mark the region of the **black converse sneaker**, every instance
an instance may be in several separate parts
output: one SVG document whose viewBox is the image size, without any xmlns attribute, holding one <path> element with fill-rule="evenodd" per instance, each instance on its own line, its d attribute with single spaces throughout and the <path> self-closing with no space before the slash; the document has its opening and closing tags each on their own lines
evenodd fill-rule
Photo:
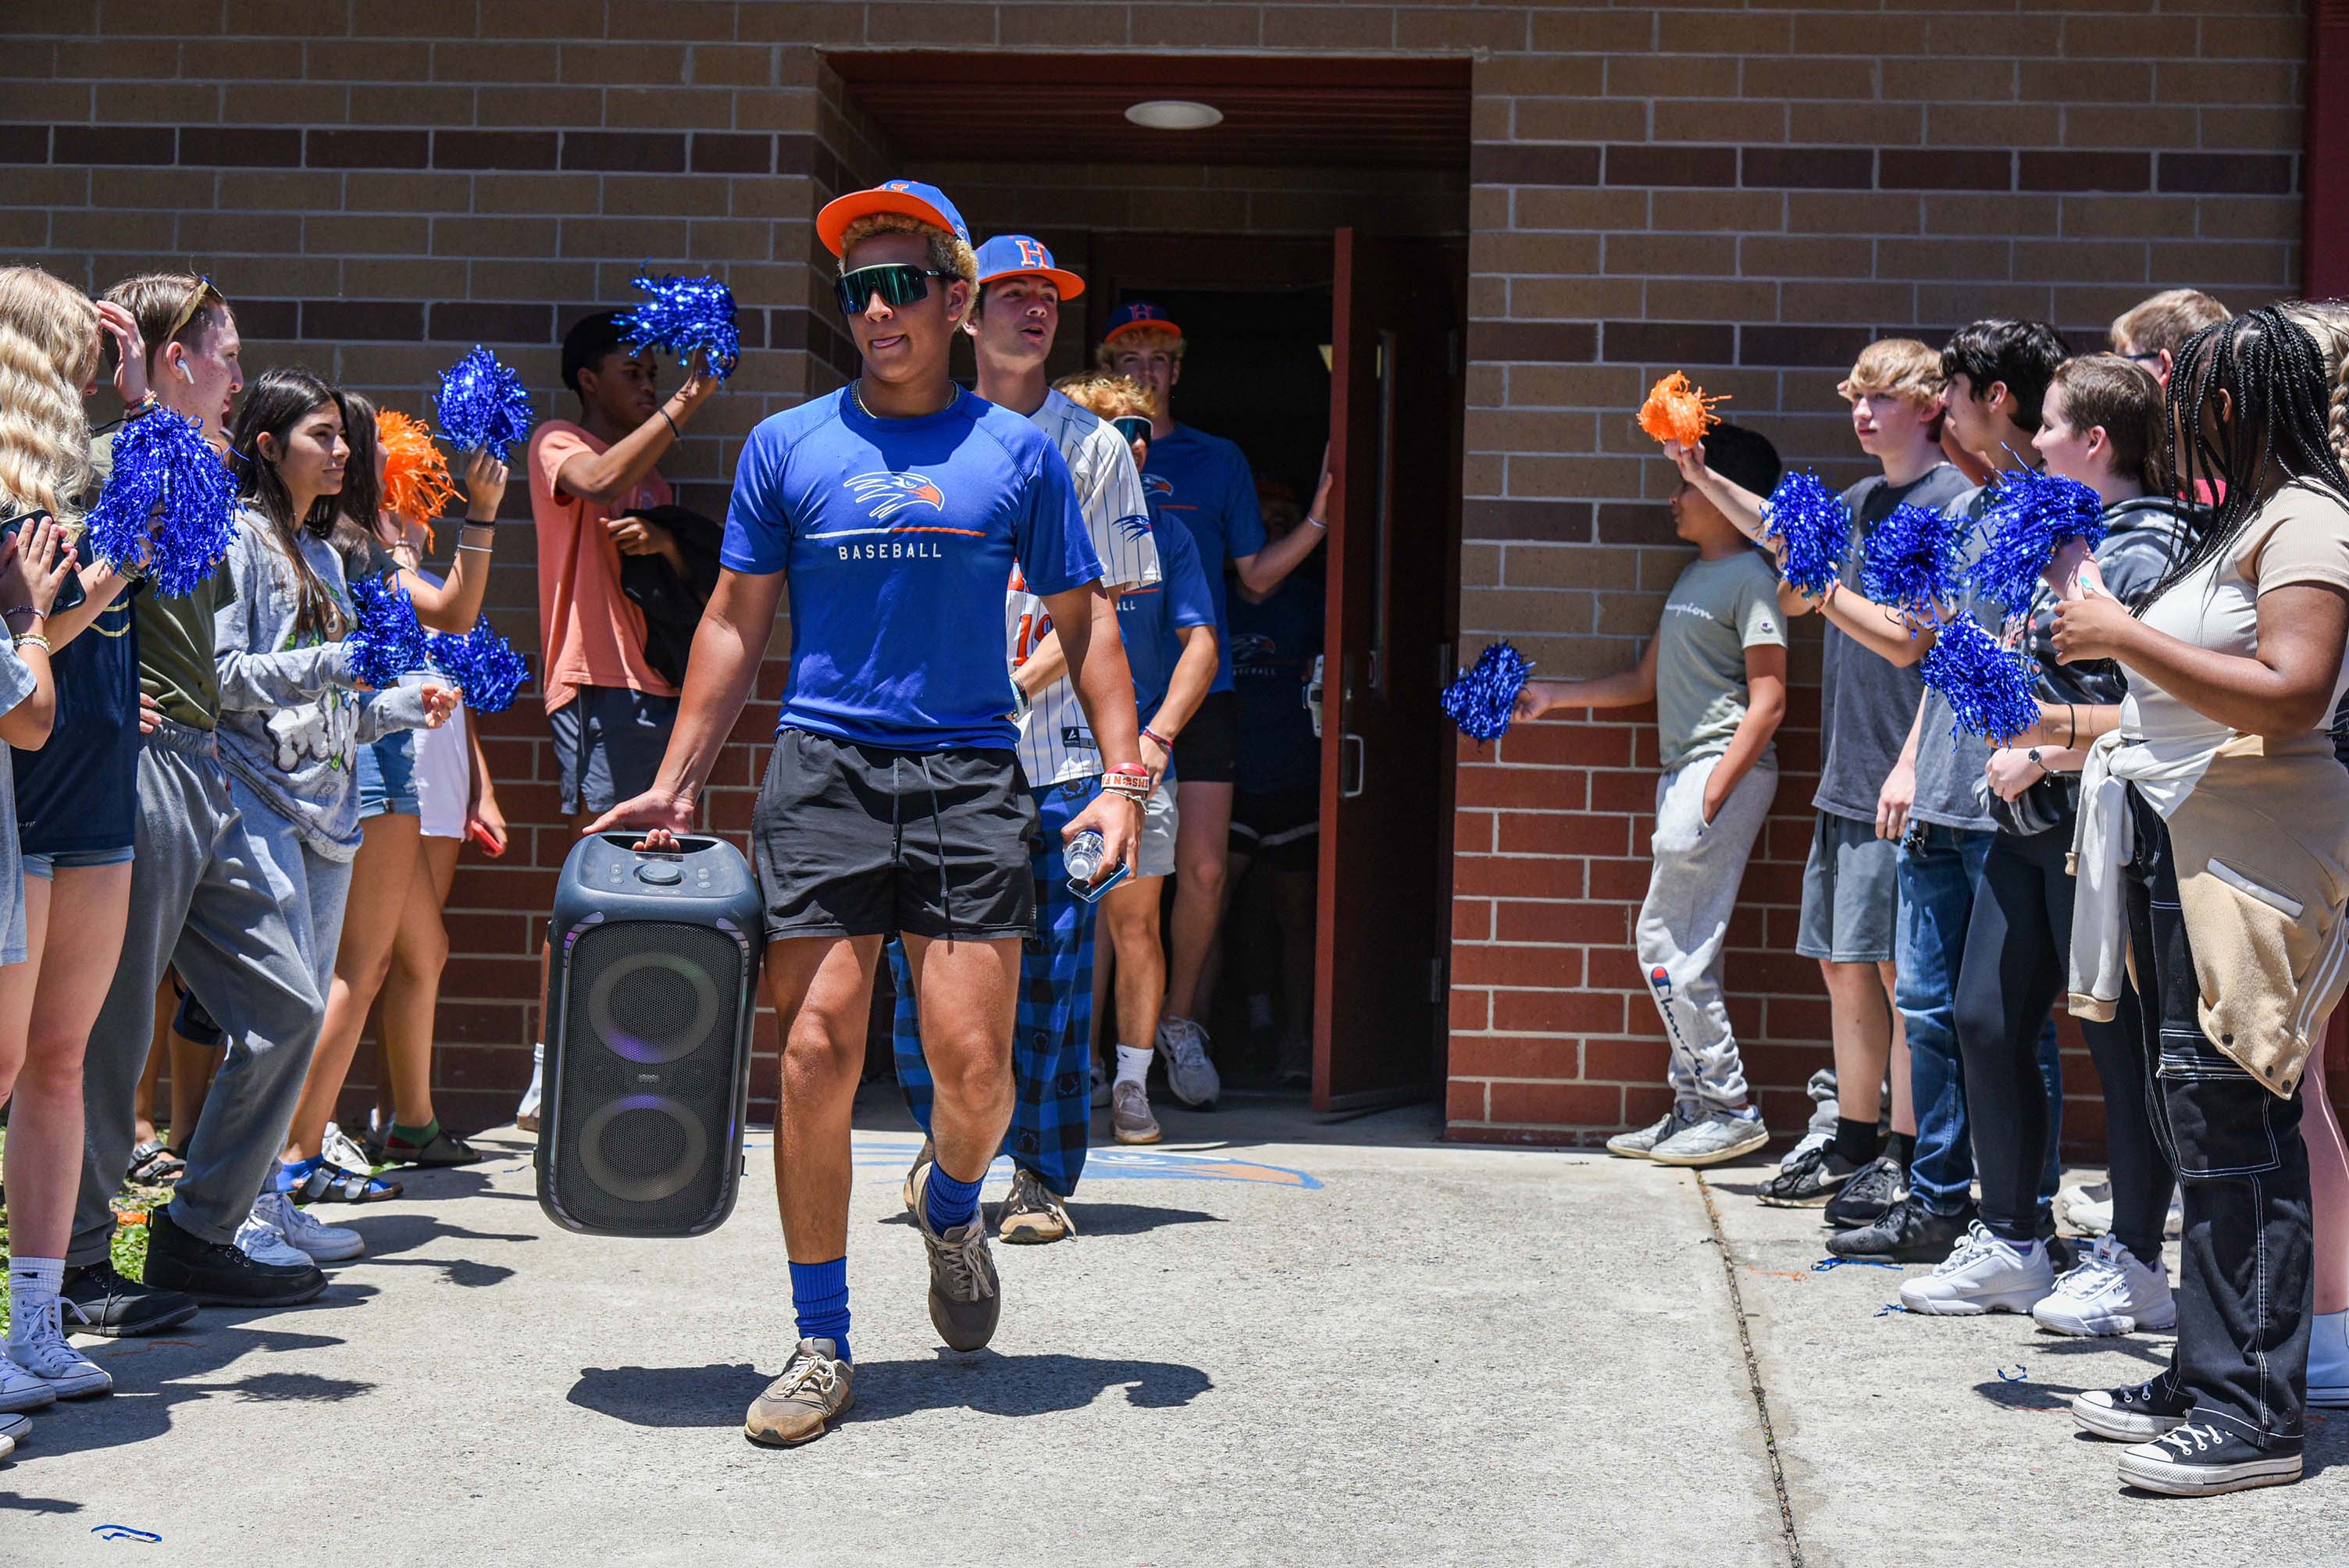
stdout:
<svg viewBox="0 0 2349 1568">
<path fill-rule="evenodd" d="M 327 1277 L 305 1257 L 300 1264 L 261 1263 L 233 1244 L 209 1243 L 177 1226 L 167 1207 L 151 1213 L 146 1274 L 149 1284 L 185 1294 L 202 1305 L 265 1307 L 297 1305 L 316 1298 L 327 1287 Z"/>
<path fill-rule="evenodd" d="M 2118 1461 L 2119 1478 L 2126 1484 L 2170 1496 L 2207 1496 L 2260 1487 L 2296 1483 L 2302 1476 L 2302 1454 L 2297 1442 L 2287 1449 L 2260 1449 L 2218 1423 L 2188 1420 L 2158 1439 L 2124 1449 Z"/>
<path fill-rule="evenodd" d="M 1831 1145 L 1823 1147 L 1764 1183 L 1755 1195 L 1764 1205 L 1781 1207 L 1820 1207 L 1857 1173 L 1859 1167 L 1835 1151 Z"/>
<path fill-rule="evenodd" d="M 2154 1439 L 2179 1426 L 2190 1412 L 2192 1401 L 2165 1387 L 2159 1378 L 2132 1387 L 2080 1392 L 2070 1404 L 2076 1424 L 2094 1436 L 2116 1441 L 2140 1443 Z"/>
<path fill-rule="evenodd" d="M 1907 1171 L 1892 1154 L 1885 1153 L 1863 1168 L 1826 1203 L 1824 1216 L 1828 1223 L 1843 1231 L 1876 1224 L 1907 1193 Z"/>
<path fill-rule="evenodd" d="M 1940 1263 L 1947 1258 L 1977 1214 L 1971 1202 L 1956 1215 L 1940 1216 L 1913 1195 L 1904 1195 L 1875 1223 L 1835 1233 L 1826 1240 L 1829 1253 L 1848 1259 L 1903 1263 Z"/>
</svg>

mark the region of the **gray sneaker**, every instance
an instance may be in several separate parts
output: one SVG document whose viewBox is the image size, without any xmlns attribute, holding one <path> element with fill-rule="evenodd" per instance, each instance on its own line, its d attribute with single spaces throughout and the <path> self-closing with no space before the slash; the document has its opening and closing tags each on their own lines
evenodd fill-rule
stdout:
<svg viewBox="0 0 2349 1568">
<path fill-rule="evenodd" d="M 1017 1244 L 1047 1243 L 1076 1235 L 1076 1228 L 1061 1196 L 1051 1191 L 1033 1171 L 1016 1167 L 1010 1191 L 998 1213 L 998 1236 L 1003 1243 Z"/>
<path fill-rule="evenodd" d="M 914 1202 L 910 1205 L 926 1246 L 931 1279 L 928 1302 L 933 1325 L 949 1348 L 970 1352 L 986 1346 L 996 1329 L 1000 1313 L 999 1281 L 992 1260 L 984 1210 L 975 1211 L 970 1220 L 943 1234 L 930 1228 L 925 1198 L 929 1164 L 924 1164 L 912 1178 Z"/>
<path fill-rule="evenodd" d="M 831 1338 L 801 1340 L 782 1372 L 750 1405 L 745 1420 L 745 1436 L 764 1446 L 795 1446 L 822 1435 L 830 1421 L 846 1413 L 853 1403 L 853 1365 L 837 1357 L 837 1346 Z"/>
<path fill-rule="evenodd" d="M 1709 1166 L 1738 1158 L 1766 1146 L 1770 1134 L 1758 1114 L 1742 1114 L 1714 1109 L 1655 1146 L 1649 1158 L 1660 1165 L 1685 1167 Z"/>
<path fill-rule="evenodd" d="M 1162 1140 L 1162 1130 L 1151 1110 L 1144 1084 L 1130 1081 L 1116 1082 L 1112 1088 L 1112 1121 L 1114 1139 L 1123 1144 L 1154 1144 Z"/>
<path fill-rule="evenodd" d="M 1691 1126 L 1695 1120 L 1695 1107 L 1676 1104 L 1665 1116 L 1648 1127 L 1618 1135 L 1609 1140 L 1605 1146 L 1609 1152 L 1621 1158 L 1651 1159 L 1657 1146 Z"/>
<path fill-rule="evenodd" d="M 1194 1109 L 1211 1108 L 1220 1096 L 1220 1083 L 1217 1071 L 1206 1053 L 1207 1035 L 1204 1028 L 1194 1020 L 1170 1016 L 1160 1020 L 1154 1045 L 1166 1064 L 1168 1085 L 1176 1097 Z"/>
</svg>

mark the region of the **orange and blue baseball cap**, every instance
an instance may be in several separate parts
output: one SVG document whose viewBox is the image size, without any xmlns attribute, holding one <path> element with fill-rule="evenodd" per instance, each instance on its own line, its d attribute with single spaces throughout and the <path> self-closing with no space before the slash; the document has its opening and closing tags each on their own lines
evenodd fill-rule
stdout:
<svg viewBox="0 0 2349 1568">
<path fill-rule="evenodd" d="M 1080 275 L 1056 266 L 1050 250 L 1033 238 L 1020 233 L 994 236 L 976 250 L 979 286 L 1011 276 L 1040 276 L 1053 282 L 1062 301 L 1073 299 L 1081 294 L 1085 285 Z"/>
<path fill-rule="evenodd" d="M 819 238 L 834 255 L 841 254 L 843 233 L 856 219 L 878 213 L 898 213 L 945 230 L 968 244 L 970 232 L 955 206 L 937 187 L 917 181 L 896 180 L 836 198 L 820 210 L 815 222 Z"/>
<path fill-rule="evenodd" d="M 1162 308 L 1149 301 L 1130 301 L 1116 307 L 1112 313 L 1109 325 L 1102 340 L 1105 344 L 1112 342 L 1123 334 L 1143 328 L 1155 328 L 1169 332 L 1180 338 L 1183 335 L 1180 326 L 1167 317 Z"/>
</svg>

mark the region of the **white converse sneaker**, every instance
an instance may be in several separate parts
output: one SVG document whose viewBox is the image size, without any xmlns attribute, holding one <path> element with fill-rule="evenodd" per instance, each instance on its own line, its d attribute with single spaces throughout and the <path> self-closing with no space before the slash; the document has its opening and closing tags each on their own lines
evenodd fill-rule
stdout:
<svg viewBox="0 0 2349 1568">
<path fill-rule="evenodd" d="M 1157 1028 L 1155 1045 L 1166 1063 L 1168 1085 L 1177 1098 L 1195 1109 L 1211 1108 L 1220 1096 L 1219 1074 L 1206 1054 L 1207 1032 L 1194 1020 L 1170 1016 L 1162 1019 Z"/>
<path fill-rule="evenodd" d="M 18 1441 L 30 1434 L 32 1424 L 28 1418 L 16 1414 L 0 1414 L 0 1459 L 5 1459 L 13 1452 Z"/>
<path fill-rule="evenodd" d="M 329 1121 L 325 1129 L 318 1151 L 328 1163 L 346 1171 L 363 1174 L 371 1173 L 378 1163 L 335 1122 Z"/>
<path fill-rule="evenodd" d="M 2108 1233 L 2097 1239 L 2077 1265 L 2056 1280 L 2053 1293 L 2033 1305 L 2030 1313 L 2040 1327 L 2059 1334 L 2096 1336 L 2174 1328 L 2178 1315 L 2164 1264 L 2157 1258 L 2149 1266 Z"/>
<path fill-rule="evenodd" d="M 311 1258 L 289 1243 L 274 1225 L 262 1218 L 257 1212 L 249 1215 L 240 1225 L 234 1236 L 234 1246 L 254 1263 L 308 1270 L 313 1266 Z"/>
<path fill-rule="evenodd" d="M 2033 1242 L 2026 1253 L 1992 1234 L 1977 1220 L 1945 1261 L 1928 1276 L 1905 1282 L 1899 1291 L 1901 1304 L 1909 1312 L 1937 1315 L 1976 1315 L 1993 1311 L 2027 1312 L 2055 1289 L 2054 1270 L 2044 1247 Z"/>
<path fill-rule="evenodd" d="M 273 1227 L 288 1244 L 315 1263 L 343 1262 L 361 1256 L 366 1250 L 363 1237 L 355 1230 L 327 1224 L 308 1213 L 285 1194 L 273 1192 L 265 1194 L 255 1203 L 252 1218 Z"/>
<path fill-rule="evenodd" d="M 20 1412 L 44 1408 L 55 1402 L 57 1397 L 56 1388 L 28 1369 L 18 1367 L 5 1350 L 0 1350 L 0 1413 Z"/>
<path fill-rule="evenodd" d="M 111 1375 L 71 1347 L 61 1328 L 59 1302 L 52 1296 L 36 1312 L 13 1324 L 5 1352 L 6 1362 L 47 1385 L 57 1398 L 75 1398 L 105 1393 L 111 1388 Z"/>
</svg>

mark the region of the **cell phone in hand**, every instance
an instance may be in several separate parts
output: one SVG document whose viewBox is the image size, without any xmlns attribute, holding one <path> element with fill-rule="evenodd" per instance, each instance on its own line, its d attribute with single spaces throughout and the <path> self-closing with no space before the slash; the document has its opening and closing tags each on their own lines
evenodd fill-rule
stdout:
<svg viewBox="0 0 2349 1568">
<path fill-rule="evenodd" d="M 487 853 L 494 858 L 503 855 L 504 848 L 484 824 L 477 820 L 468 822 L 467 835 Z"/>
<path fill-rule="evenodd" d="M 1088 882 L 1077 878 L 1069 878 L 1067 885 L 1075 896 L 1087 903 L 1096 902 L 1131 874 L 1131 865 L 1121 863 L 1111 874 L 1096 882 Z"/>
</svg>

